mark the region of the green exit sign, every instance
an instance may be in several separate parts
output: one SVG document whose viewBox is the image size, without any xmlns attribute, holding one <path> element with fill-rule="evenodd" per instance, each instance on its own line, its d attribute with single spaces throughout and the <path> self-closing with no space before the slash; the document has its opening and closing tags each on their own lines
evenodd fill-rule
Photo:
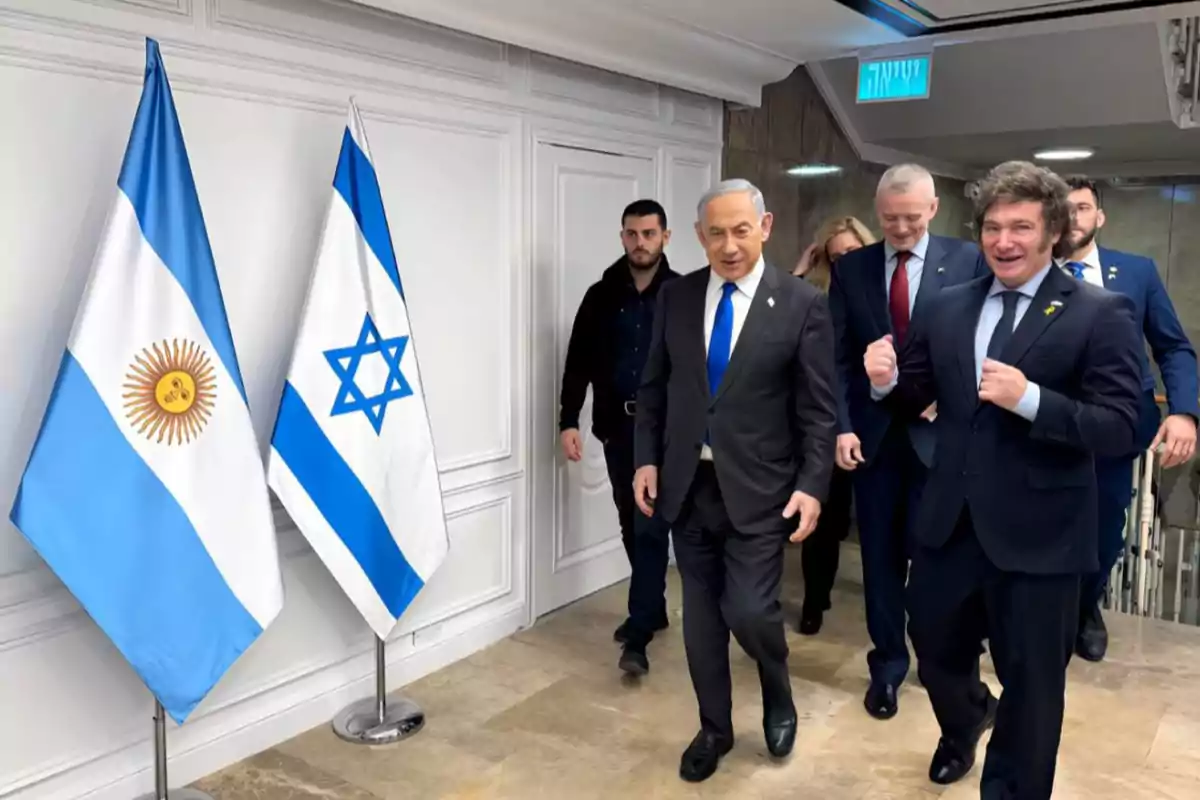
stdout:
<svg viewBox="0 0 1200 800">
<path fill-rule="evenodd" d="M 860 60 L 858 73 L 857 102 L 863 103 L 927 99 L 930 95 L 932 59 L 931 53 L 906 56 Z"/>
</svg>

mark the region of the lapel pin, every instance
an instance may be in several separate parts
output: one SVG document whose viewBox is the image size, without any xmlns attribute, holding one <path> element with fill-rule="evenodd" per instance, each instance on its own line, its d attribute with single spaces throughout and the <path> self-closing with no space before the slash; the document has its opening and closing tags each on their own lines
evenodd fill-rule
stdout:
<svg viewBox="0 0 1200 800">
<path fill-rule="evenodd" d="M 1059 308 L 1063 305 L 1061 301 L 1057 300 L 1052 300 L 1049 305 L 1045 308 L 1043 313 L 1047 316 L 1051 315 Z"/>
<path fill-rule="evenodd" d="M 945 272 L 945 271 L 944 267 L 939 266 L 936 271 L 936 272 L 940 274 Z"/>
<path fill-rule="evenodd" d="M 774 302 L 773 297 L 768 297 L 767 302 L 767 303 L 769 307 L 773 307 L 774 306 Z"/>
</svg>

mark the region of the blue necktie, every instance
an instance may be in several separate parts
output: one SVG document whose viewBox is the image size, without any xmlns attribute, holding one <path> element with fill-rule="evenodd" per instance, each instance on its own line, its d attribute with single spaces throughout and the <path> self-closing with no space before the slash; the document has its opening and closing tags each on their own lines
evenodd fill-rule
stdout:
<svg viewBox="0 0 1200 800">
<path fill-rule="evenodd" d="M 722 295 L 717 307 L 709 344 L 707 358 L 707 372 L 711 397 L 715 397 L 719 388 L 729 362 L 732 342 L 733 324 L 733 306 L 731 296 L 738 287 L 734 283 L 726 282 L 722 289 Z"/>
<path fill-rule="evenodd" d="M 1083 279 L 1085 266 L 1083 263 L 1075 261 L 1069 261 L 1066 266 L 1074 277 L 1081 280 Z"/>
</svg>

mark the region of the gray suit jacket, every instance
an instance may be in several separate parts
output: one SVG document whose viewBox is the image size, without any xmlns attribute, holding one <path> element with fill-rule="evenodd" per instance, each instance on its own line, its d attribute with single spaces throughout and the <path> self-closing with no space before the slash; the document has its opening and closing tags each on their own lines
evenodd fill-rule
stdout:
<svg viewBox="0 0 1200 800">
<path fill-rule="evenodd" d="M 797 520 L 783 520 L 781 512 L 797 489 L 824 502 L 833 468 L 836 436 L 836 415 L 833 326 L 826 298 L 814 287 L 768 264 L 750 307 L 721 384 L 714 398 L 708 388 L 704 331 L 705 297 L 711 269 L 697 270 L 661 287 L 651 345 L 638 396 L 635 441 L 637 466 L 659 466 L 657 510 L 671 524 L 678 518 L 695 475 L 707 430 L 714 455 L 714 465 L 728 515 L 738 532 L 749 534 L 794 529 Z"/>
</svg>

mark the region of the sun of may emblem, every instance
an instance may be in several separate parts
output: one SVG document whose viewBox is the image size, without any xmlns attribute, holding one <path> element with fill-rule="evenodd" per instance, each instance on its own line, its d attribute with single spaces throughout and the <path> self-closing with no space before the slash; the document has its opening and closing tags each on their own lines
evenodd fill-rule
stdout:
<svg viewBox="0 0 1200 800">
<path fill-rule="evenodd" d="M 124 398 L 128 417 L 141 435 L 153 441 L 174 445 L 192 441 L 198 437 L 211 416 L 215 400 L 215 373 L 209 358 L 194 342 L 176 339 L 169 343 L 165 340 L 143 349 L 130 366 L 126 378 Z"/>
</svg>

